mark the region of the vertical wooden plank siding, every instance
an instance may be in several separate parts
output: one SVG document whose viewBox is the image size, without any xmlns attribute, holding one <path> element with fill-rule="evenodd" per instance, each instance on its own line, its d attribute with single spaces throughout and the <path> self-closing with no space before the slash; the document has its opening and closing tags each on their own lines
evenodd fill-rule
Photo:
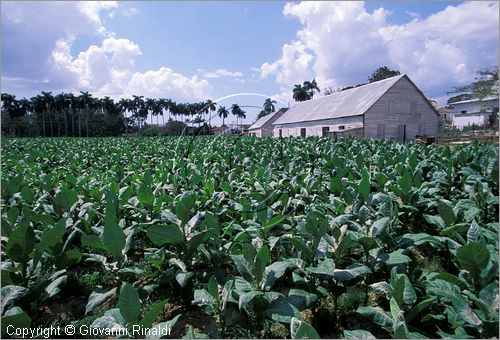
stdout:
<svg viewBox="0 0 500 340">
<path fill-rule="evenodd" d="M 390 88 L 364 115 L 365 138 L 378 138 L 379 125 L 383 124 L 385 138 L 392 138 L 398 140 L 402 138 L 403 130 L 403 126 L 406 125 L 406 140 L 414 140 L 416 135 L 420 133 L 424 130 L 426 135 L 436 136 L 438 132 L 439 121 L 439 117 L 426 101 L 426 100 L 414 86 L 410 81 L 403 77 Z"/>
</svg>

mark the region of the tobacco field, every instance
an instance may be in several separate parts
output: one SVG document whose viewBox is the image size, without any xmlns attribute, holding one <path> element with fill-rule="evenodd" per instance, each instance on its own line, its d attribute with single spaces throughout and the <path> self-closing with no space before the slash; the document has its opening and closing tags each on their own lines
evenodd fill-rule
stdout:
<svg viewBox="0 0 500 340">
<path fill-rule="evenodd" d="M 1 315 L 2 337 L 9 337 L 7 326 L 26 328 L 75 325 L 74 337 L 109 338 L 118 330 L 131 330 L 136 324 L 148 331 L 140 335 L 130 333 L 128 337 L 157 338 L 156 330 L 170 326 L 174 338 L 491 338 L 499 335 L 498 227 L 499 205 L 499 145 L 477 144 L 454 146 L 400 144 L 386 140 L 368 140 L 312 138 L 281 139 L 241 137 L 151 138 L 86 138 L 2 139 L 1 220 Z M 82 325 L 102 333 L 83 334 Z"/>
</svg>

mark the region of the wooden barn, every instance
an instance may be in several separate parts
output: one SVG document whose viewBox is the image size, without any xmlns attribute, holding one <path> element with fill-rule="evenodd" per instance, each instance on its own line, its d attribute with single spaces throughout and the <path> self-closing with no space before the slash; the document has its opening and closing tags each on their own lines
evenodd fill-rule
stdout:
<svg viewBox="0 0 500 340">
<path fill-rule="evenodd" d="M 275 112 L 269 114 L 259 119 L 249 127 L 248 131 L 248 135 L 258 137 L 273 137 L 273 128 L 272 124 L 279 118 L 281 117 L 286 110 L 286 108 L 283 108 Z"/>
<path fill-rule="evenodd" d="M 351 135 L 361 138 L 388 138 L 400 141 L 414 140 L 416 135 L 436 136 L 438 132 L 440 116 L 436 110 L 427 100 L 423 94 L 407 75 L 400 75 L 312 100 L 297 103 L 273 123 L 273 137 L 302 136 L 325 136 L 336 134 L 340 136 Z"/>
</svg>

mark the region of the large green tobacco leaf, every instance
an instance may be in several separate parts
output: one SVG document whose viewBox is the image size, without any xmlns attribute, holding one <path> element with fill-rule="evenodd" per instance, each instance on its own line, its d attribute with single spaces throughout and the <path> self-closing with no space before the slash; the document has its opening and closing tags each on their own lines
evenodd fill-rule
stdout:
<svg viewBox="0 0 500 340">
<path fill-rule="evenodd" d="M 370 236 L 375 237 L 381 235 L 388 227 L 390 223 L 390 218 L 388 217 L 384 217 L 380 219 L 379 219 L 374 222 L 370 228 Z"/>
<path fill-rule="evenodd" d="M 310 325 L 306 322 L 297 318 L 293 317 L 291 320 L 290 327 L 290 331 L 292 339 L 320 339 L 320 337 L 316 330 Z"/>
<path fill-rule="evenodd" d="M 452 226 L 455 222 L 456 218 L 453 208 L 450 202 L 443 200 L 438 200 L 437 205 L 438 203 L 438 210 L 439 214 L 442 219 L 448 226 Z"/>
<path fill-rule="evenodd" d="M 57 214 L 61 215 L 67 210 L 78 200 L 78 196 L 77 195 L 74 191 L 67 189 L 63 189 L 54 197 L 53 206 L 54 206 L 54 210 Z"/>
<path fill-rule="evenodd" d="M 17 307 L 13 307 L 5 312 L 1 318 L 1 329 L 2 337 L 6 338 L 10 337 L 8 333 L 12 334 L 12 329 L 17 329 L 26 328 L 30 327 L 31 323 L 31 319 L 28 314 L 24 312 L 21 308 Z M 9 333 L 7 329 L 8 326 L 14 327 L 11 329 L 9 329 Z"/>
<path fill-rule="evenodd" d="M 95 320 L 92 323 L 90 327 L 96 328 L 100 328 L 112 330 L 115 332 L 124 332 L 126 328 L 126 321 L 120 313 L 120 311 L 117 307 L 116 309 L 112 309 L 105 312 L 104 316 L 101 317 Z"/>
<path fill-rule="evenodd" d="M 195 195 L 190 192 L 185 192 L 180 196 L 178 201 L 175 207 L 175 213 L 178 218 L 183 222 L 181 223 L 186 223 L 191 215 L 192 210 L 195 204 Z"/>
<path fill-rule="evenodd" d="M 360 264 L 354 264 L 350 265 L 344 269 L 335 269 L 333 273 L 334 278 L 338 281 L 348 281 L 353 279 L 361 275 L 369 274 L 372 272 L 367 266 Z"/>
<path fill-rule="evenodd" d="M 273 301 L 266 310 L 265 314 L 273 320 L 284 323 L 290 323 L 293 317 L 300 318 L 300 312 L 297 308 L 290 304 L 286 298 L 282 296 Z"/>
<path fill-rule="evenodd" d="M 3 286 L 1 290 L 1 309 L 0 314 L 3 314 L 4 310 L 8 307 L 12 305 L 18 300 L 25 296 L 29 291 L 29 289 L 24 287 L 11 285 L 6 285 L 8 286 Z"/>
<path fill-rule="evenodd" d="M 149 329 L 147 333 L 145 338 L 148 339 L 154 339 L 167 338 L 171 337 L 171 331 L 181 316 L 183 314 L 180 314 L 168 321 L 160 323 Z"/>
<path fill-rule="evenodd" d="M 138 191 L 137 197 L 140 203 L 145 206 L 152 206 L 154 201 L 154 195 L 149 185 L 142 183 L 139 188 Z"/>
<path fill-rule="evenodd" d="M 103 231 L 101 237 L 102 242 L 104 246 L 115 258 L 119 258 L 121 255 L 126 243 L 126 236 L 124 232 L 120 226 L 110 218 L 106 218 L 104 222 L 104 226 Z"/>
<path fill-rule="evenodd" d="M 264 293 L 260 291 L 249 291 L 251 292 L 246 292 L 241 294 L 239 298 L 238 305 L 239 309 L 247 309 L 247 308 L 252 300 L 259 296 L 262 296 Z"/>
<path fill-rule="evenodd" d="M 91 313 L 97 308 L 104 303 L 110 299 L 112 299 L 116 294 L 116 287 L 104 292 L 99 291 L 95 291 L 90 294 L 87 304 L 85 308 L 85 314 L 87 314 Z"/>
<path fill-rule="evenodd" d="M 474 278 L 478 278 L 481 271 L 487 266 L 490 259 L 490 253 L 484 244 L 480 243 L 469 243 L 458 248 L 456 254 L 456 258 L 462 268 L 468 271 Z"/>
<path fill-rule="evenodd" d="M 344 330 L 344 337 L 347 339 L 376 339 L 376 337 L 372 334 L 369 332 L 365 330 Z"/>
<path fill-rule="evenodd" d="M 306 309 L 316 302 L 318 300 L 318 296 L 315 294 L 299 289 L 291 289 L 288 294 L 288 299 L 291 304 L 300 310 Z"/>
<path fill-rule="evenodd" d="M 148 236 L 153 243 L 157 245 L 172 244 L 180 244 L 184 242 L 184 236 L 182 232 L 177 225 L 168 224 L 170 225 L 160 225 L 152 226 L 147 228 L 147 232 Z"/>
<path fill-rule="evenodd" d="M 370 320 L 380 326 L 385 328 L 388 327 L 392 327 L 393 323 L 393 320 L 387 314 L 384 310 L 379 307 L 358 307 L 357 312 Z"/>
<path fill-rule="evenodd" d="M 370 193 L 370 179 L 369 174 L 365 169 L 362 173 L 361 180 L 358 186 L 358 191 L 364 201 L 366 202 Z"/>
<path fill-rule="evenodd" d="M 282 261 L 277 261 L 266 267 L 265 271 L 264 271 L 262 287 L 264 289 L 271 289 L 275 282 L 282 277 L 285 273 L 287 269 L 291 268 L 292 265 L 288 262 Z"/>
<path fill-rule="evenodd" d="M 466 322 L 475 326 L 478 326 L 482 324 L 482 322 L 477 315 L 472 309 L 465 299 L 457 297 L 453 297 L 451 300 L 453 306 L 457 314 Z"/>
<path fill-rule="evenodd" d="M 141 302 L 137 291 L 134 286 L 128 283 L 124 283 L 121 288 L 118 303 L 119 310 L 124 319 L 129 323 L 135 323 L 137 320 L 140 312 L 141 306 Z"/>
<path fill-rule="evenodd" d="M 271 259 L 270 252 L 267 246 L 263 245 L 256 254 L 252 273 L 253 273 L 256 282 L 260 283 L 262 279 L 266 266 L 269 262 Z"/>
<path fill-rule="evenodd" d="M 252 273 L 252 266 L 243 255 L 231 255 L 231 257 L 238 271 L 242 276 L 242 277 L 251 282 L 254 278 L 254 276 Z"/>
<path fill-rule="evenodd" d="M 417 301 L 417 296 L 415 291 L 409 279 L 405 274 L 401 274 L 398 279 L 394 283 L 392 296 L 396 299 L 395 300 L 401 308 L 405 305 L 412 305 Z"/>
<path fill-rule="evenodd" d="M 164 308 L 166 304 L 167 300 L 163 300 L 153 304 L 145 314 L 139 324 L 143 327 L 148 328 L 150 328 L 159 315 L 164 312 Z"/>
<path fill-rule="evenodd" d="M 44 300 L 50 298 L 54 296 L 60 292 L 61 288 L 60 286 L 65 285 L 67 280 L 67 276 L 66 275 L 55 278 L 45 289 L 45 293 Z"/>
<path fill-rule="evenodd" d="M 24 263 L 27 261 L 29 253 L 32 251 L 35 246 L 36 239 L 35 238 L 35 233 L 28 222 L 19 224 L 10 234 L 6 246 L 6 252 L 8 257 L 12 260 L 18 262 Z"/>
<path fill-rule="evenodd" d="M 43 231 L 40 241 L 36 247 L 38 251 L 42 252 L 47 251 L 54 255 L 60 253 L 62 249 L 63 243 L 63 237 L 65 233 L 66 229 L 66 219 L 63 218 L 57 222 L 55 226 L 49 227 Z"/>
<path fill-rule="evenodd" d="M 402 176 L 399 181 L 399 187 L 401 191 L 405 194 L 408 194 L 412 186 L 412 176 L 408 169 L 405 168 Z"/>
<path fill-rule="evenodd" d="M 319 265 L 315 267 L 308 267 L 307 266 L 306 271 L 316 274 L 326 276 L 334 277 L 335 265 L 334 261 L 330 258 L 326 258 L 326 259 L 319 263 Z"/>
</svg>

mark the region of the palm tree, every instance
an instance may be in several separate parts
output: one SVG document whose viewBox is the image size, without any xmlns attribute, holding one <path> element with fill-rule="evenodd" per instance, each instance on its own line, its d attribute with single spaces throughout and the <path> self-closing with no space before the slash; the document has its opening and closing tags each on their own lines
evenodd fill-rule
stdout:
<svg viewBox="0 0 500 340">
<path fill-rule="evenodd" d="M 151 98 L 147 98 L 145 101 L 145 108 L 146 110 L 150 116 L 150 122 L 152 126 L 153 124 L 153 119 L 154 111 L 156 103 L 155 99 Z"/>
<path fill-rule="evenodd" d="M 31 98 L 30 100 L 32 104 L 33 110 L 37 116 L 38 118 L 38 122 L 40 121 L 40 117 L 41 117 L 42 135 L 44 137 L 46 136 L 45 125 L 45 108 L 43 100 L 41 96 L 37 94 L 37 96 Z"/>
<path fill-rule="evenodd" d="M 217 112 L 218 112 L 218 116 L 222 118 L 223 120 L 223 124 L 221 125 L 224 125 L 225 118 L 227 118 L 229 114 L 229 112 L 224 106 L 220 106 Z"/>
<path fill-rule="evenodd" d="M 276 111 L 275 110 L 275 108 L 274 104 L 278 103 L 274 100 L 270 98 L 267 98 L 265 101 L 263 106 L 265 111 L 272 112 Z"/>
<path fill-rule="evenodd" d="M 238 126 L 238 120 L 241 109 L 238 104 L 233 104 L 231 107 L 231 112 L 235 117 L 236 115 L 237 122 L 236 122 L 237 124 L 236 125 Z"/>
<path fill-rule="evenodd" d="M 246 118 L 245 111 L 242 110 L 237 104 L 233 104 L 231 108 L 231 113 L 237 117 L 237 126 L 238 124 L 238 117 L 240 120 L 240 124 L 242 123 L 242 119 L 245 118 Z"/>
<path fill-rule="evenodd" d="M 27 98 L 22 98 L 22 99 L 18 101 L 19 105 L 19 114 L 18 119 L 22 119 L 27 116 L 33 111 L 32 105 L 30 101 L 31 100 L 25 99 Z M 19 135 L 31 135 L 31 130 L 29 129 L 29 125 L 27 121 L 23 121 L 26 123 L 22 125 L 19 122 Z M 24 125 L 24 133 L 22 134 L 21 133 L 22 128 Z"/>
<path fill-rule="evenodd" d="M 209 114 L 209 118 L 208 122 L 210 125 L 211 116 L 211 112 L 215 111 L 217 110 L 217 106 L 216 103 L 209 99 L 208 101 L 207 99 L 205 106 L 206 104 L 206 113 Z"/>
<path fill-rule="evenodd" d="M 141 122 L 145 115 L 147 117 L 147 109 L 145 109 L 144 99 L 143 101 L 144 96 L 141 96 L 133 95 L 132 104 L 131 106 L 134 118 L 137 120 L 138 124 L 139 132 L 141 128 Z M 146 113 L 144 116 L 145 111 Z"/>
<path fill-rule="evenodd" d="M 303 87 L 302 85 L 298 84 L 299 85 L 294 85 L 293 94 L 293 99 L 298 102 L 300 102 L 305 101 L 309 99 L 309 96 L 307 88 Z"/>
<path fill-rule="evenodd" d="M 314 94 L 314 91 L 316 91 L 320 92 L 320 90 L 315 79 L 314 77 L 312 81 L 306 81 L 303 83 L 303 87 L 305 87 L 308 93 L 308 100 L 313 98 Z"/>
<path fill-rule="evenodd" d="M 80 95 L 78 98 L 79 114 L 78 121 L 79 137 L 81 137 L 81 115 L 82 111 L 85 111 L 86 120 L 87 134 L 86 134 L 88 137 L 88 117 L 90 109 L 93 100 L 92 96 L 89 92 L 85 91 L 80 91 Z"/>
<path fill-rule="evenodd" d="M 53 130 L 52 115 L 55 104 L 54 97 L 53 97 L 51 92 L 47 92 L 43 91 L 41 93 L 41 99 L 45 109 L 45 113 L 47 114 L 49 118 L 50 130 L 50 136 L 53 136 Z"/>
<path fill-rule="evenodd" d="M 259 119 L 275 111 L 275 107 L 274 104 L 276 104 L 276 101 L 271 99 L 272 98 L 267 98 L 264 103 L 263 108 L 262 112 L 261 110 L 257 118 L 259 118 Z"/>
<path fill-rule="evenodd" d="M 16 135 L 15 128 L 17 124 L 13 121 L 17 118 L 23 115 L 20 109 L 19 102 L 15 99 L 15 95 L 5 93 L 1 93 L 2 109 L 3 112 L 7 113 L 9 119 L 11 134 Z"/>
<path fill-rule="evenodd" d="M 77 111 L 78 107 L 78 101 L 77 97 L 75 97 L 73 93 L 68 93 L 70 94 L 67 94 L 66 98 L 69 108 L 69 112 L 71 112 L 71 117 L 72 123 L 71 121 L 72 133 L 73 138 L 75 135 L 75 112 Z"/>
<path fill-rule="evenodd" d="M 67 113 L 69 106 L 69 104 L 67 100 L 67 94 L 63 92 L 59 94 L 54 97 L 55 102 L 55 106 L 56 112 L 60 114 L 58 115 L 63 115 L 65 128 L 65 136 L 69 135 L 68 134 Z M 60 127 L 59 124 L 59 117 L 57 118 L 58 126 L 58 131 Z M 60 130 L 58 134 L 60 137 Z"/>
<path fill-rule="evenodd" d="M 240 128 L 242 131 L 243 133 L 242 124 L 242 120 L 245 119 L 246 119 L 246 115 L 245 114 L 246 112 L 240 109 L 239 114 L 238 112 L 238 116 L 240 119 Z"/>
</svg>

